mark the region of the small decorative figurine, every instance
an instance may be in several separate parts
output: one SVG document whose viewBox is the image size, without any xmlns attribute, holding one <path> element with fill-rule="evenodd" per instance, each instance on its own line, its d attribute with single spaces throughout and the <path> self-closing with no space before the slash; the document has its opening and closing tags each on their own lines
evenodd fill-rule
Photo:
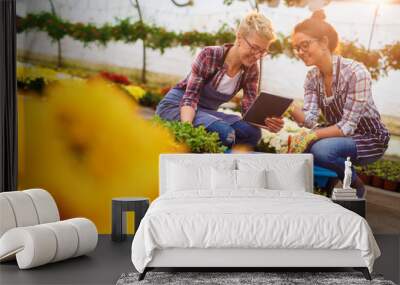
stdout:
<svg viewBox="0 0 400 285">
<path fill-rule="evenodd" d="M 345 162 L 344 181 L 343 179 L 343 189 L 353 189 L 350 187 L 352 176 L 352 170 L 351 168 L 352 164 L 350 160 L 350 157 L 347 157 L 347 160 Z"/>
</svg>

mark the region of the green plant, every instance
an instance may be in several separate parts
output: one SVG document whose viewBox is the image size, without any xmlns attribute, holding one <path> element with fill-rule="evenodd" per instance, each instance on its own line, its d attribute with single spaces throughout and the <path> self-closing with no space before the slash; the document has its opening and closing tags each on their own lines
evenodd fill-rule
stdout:
<svg viewBox="0 0 400 285">
<path fill-rule="evenodd" d="M 400 161 L 395 161 L 387 159 L 381 159 L 373 163 L 363 166 L 362 167 L 362 172 L 367 174 L 368 175 L 374 175 L 379 177 L 385 179 L 392 181 L 398 180 L 400 177 Z"/>
<path fill-rule="evenodd" d="M 17 23 L 17 32 L 20 33 L 32 30 L 38 30 L 47 33 L 50 38 L 55 42 L 60 40 L 67 36 L 72 38 L 81 42 L 86 46 L 91 43 L 95 43 L 101 45 L 106 45 L 112 41 L 122 41 L 126 43 L 134 43 L 139 40 L 144 40 L 149 48 L 159 50 L 162 54 L 168 48 L 179 46 L 188 46 L 192 49 L 199 47 L 213 45 L 219 45 L 229 42 L 233 42 L 235 38 L 235 32 L 224 23 L 220 29 L 213 33 L 195 31 L 179 32 L 168 31 L 162 27 L 147 24 L 141 21 L 132 22 L 130 18 L 118 19 L 116 25 L 111 25 L 107 23 L 101 26 L 97 26 L 92 23 L 73 23 L 47 12 L 32 14 L 28 14 L 24 17 L 21 17 Z M 395 42 L 387 45 L 381 49 L 377 50 L 369 50 L 363 46 L 351 41 L 341 42 L 339 51 L 342 55 L 362 62 L 368 69 L 371 72 L 372 78 L 377 79 L 382 75 L 386 75 L 390 70 L 400 70 L 400 42 Z M 274 57 L 284 54 L 291 58 L 295 58 L 292 50 L 290 37 L 279 33 L 275 42 L 271 44 L 270 56 Z M 291 6 L 299 0 L 286 0 L 288 5 Z"/>
<path fill-rule="evenodd" d="M 361 165 L 355 165 L 354 167 L 357 173 L 361 173 L 368 176 L 373 175 L 373 173 L 372 166 L 370 165 L 365 165 L 359 166 Z"/>
<path fill-rule="evenodd" d="M 276 149 L 268 143 L 266 143 L 262 140 L 261 140 L 256 147 L 256 151 L 268 153 L 277 153 Z"/>
<path fill-rule="evenodd" d="M 317 186 L 315 186 L 314 189 L 314 194 L 322 195 L 323 196 L 328 197 L 328 195 L 327 191 Z"/>
<path fill-rule="evenodd" d="M 38 94 L 41 94 L 42 91 L 45 86 L 45 82 L 44 78 L 40 77 L 37 78 L 25 81 L 21 80 L 17 80 L 17 85 L 18 89 L 23 90 L 30 90 L 38 92 Z"/>
<path fill-rule="evenodd" d="M 153 120 L 156 124 L 160 124 L 170 130 L 178 143 L 185 143 L 189 147 L 191 152 L 196 153 L 220 153 L 226 151 L 227 147 L 223 146 L 219 138 L 218 133 L 214 132 L 207 132 L 204 126 L 194 127 L 187 122 L 183 123 L 179 121 L 169 121 L 163 120 L 159 117 L 155 116 Z"/>
<path fill-rule="evenodd" d="M 153 92 L 147 91 L 138 101 L 140 105 L 148 107 L 151 107 L 155 109 L 159 102 L 161 101 L 162 97 L 161 95 Z"/>
<path fill-rule="evenodd" d="M 384 170 L 380 168 L 376 168 L 373 172 L 373 176 L 374 175 L 381 178 L 385 178 L 386 175 L 385 174 Z"/>
<path fill-rule="evenodd" d="M 397 182 L 400 181 L 400 175 L 397 173 L 394 173 L 387 175 L 386 179 L 393 182 Z"/>
</svg>

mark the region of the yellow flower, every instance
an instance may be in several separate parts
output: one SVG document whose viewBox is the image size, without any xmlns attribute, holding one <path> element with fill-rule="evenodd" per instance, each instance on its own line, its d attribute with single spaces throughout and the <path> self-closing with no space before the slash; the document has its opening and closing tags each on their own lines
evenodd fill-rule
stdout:
<svg viewBox="0 0 400 285">
<path fill-rule="evenodd" d="M 128 196 L 144 196 L 154 200 L 158 195 L 158 161 L 160 153 L 187 152 L 186 147 L 175 142 L 171 134 L 165 129 L 143 119 L 138 113 L 138 106 L 115 85 L 111 85 L 98 78 L 85 81 L 65 80 L 47 86 L 44 90 L 45 100 L 37 96 L 23 96 L 23 112 L 24 139 L 23 146 L 24 160 L 20 166 L 19 184 L 21 188 L 41 187 L 47 189 L 54 197 L 59 207 L 62 219 L 80 216 L 86 217 L 94 221 L 100 233 L 111 233 L 111 201 L 113 197 Z"/>
<path fill-rule="evenodd" d="M 128 91 L 129 94 L 134 97 L 135 100 L 137 101 L 142 97 L 145 95 L 146 91 L 140 87 L 139 86 L 131 85 L 127 85 L 129 86 L 122 85 L 125 90 Z"/>
<path fill-rule="evenodd" d="M 52 82 L 58 79 L 58 75 L 56 71 L 48 68 L 39 67 L 35 66 L 18 66 L 17 69 L 17 80 L 20 81 L 29 82 L 38 78 L 43 78 L 46 84 L 50 82 Z"/>
<path fill-rule="evenodd" d="M 25 67 L 21 65 L 18 65 L 16 71 L 17 78 L 18 80 L 24 76 L 25 71 Z"/>
<path fill-rule="evenodd" d="M 85 78 L 89 77 L 90 73 L 90 72 L 84 70 L 79 68 L 59 68 L 58 71 L 62 73 L 67 74 L 73 77 L 76 77 Z"/>
</svg>

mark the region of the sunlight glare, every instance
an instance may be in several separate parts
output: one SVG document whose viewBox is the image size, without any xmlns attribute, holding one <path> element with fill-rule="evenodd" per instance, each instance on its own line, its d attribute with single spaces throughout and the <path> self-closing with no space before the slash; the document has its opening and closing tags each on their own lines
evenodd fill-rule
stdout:
<svg viewBox="0 0 400 285">
<path fill-rule="evenodd" d="M 383 4 L 389 1 L 387 0 L 365 0 L 368 2 L 379 5 L 379 4 Z"/>
</svg>

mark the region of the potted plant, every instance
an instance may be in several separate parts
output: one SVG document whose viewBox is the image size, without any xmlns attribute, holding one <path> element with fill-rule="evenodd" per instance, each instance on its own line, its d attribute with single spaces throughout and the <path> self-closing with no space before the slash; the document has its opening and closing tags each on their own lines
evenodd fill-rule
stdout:
<svg viewBox="0 0 400 285">
<path fill-rule="evenodd" d="M 383 184 L 384 179 L 382 178 L 385 176 L 383 171 L 382 169 L 378 167 L 373 172 L 372 178 L 371 181 L 371 185 L 378 188 L 381 188 Z"/>
<path fill-rule="evenodd" d="M 399 180 L 399 174 L 395 173 L 392 173 L 388 175 L 387 174 L 386 178 L 383 183 L 383 188 L 386 190 L 392 191 L 396 191 L 398 182 Z"/>
<path fill-rule="evenodd" d="M 371 172 L 368 168 L 368 165 L 364 165 L 366 166 L 355 166 L 355 169 L 359 178 L 363 181 L 364 184 L 369 185 L 371 181 Z"/>
</svg>

